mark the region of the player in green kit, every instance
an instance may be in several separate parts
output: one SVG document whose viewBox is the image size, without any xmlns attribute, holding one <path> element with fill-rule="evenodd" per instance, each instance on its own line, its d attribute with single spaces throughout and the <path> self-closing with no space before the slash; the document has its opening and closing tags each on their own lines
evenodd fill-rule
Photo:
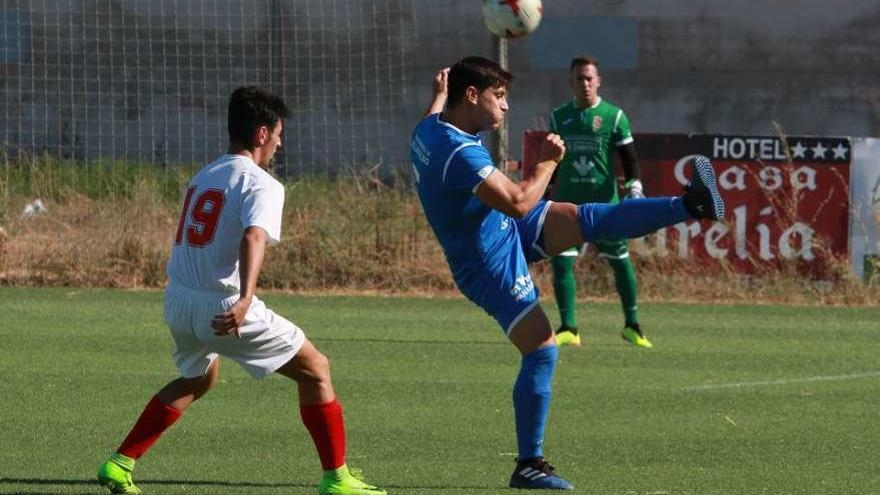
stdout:
<svg viewBox="0 0 880 495">
<path fill-rule="evenodd" d="M 568 148 L 564 159 L 559 165 L 549 194 L 553 200 L 576 203 L 619 203 L 618 185 L 613 166 L 613 151 L 618 151 L 626 180 L 627 198 L 644 198 L 633 139 L 628 119 L 621 109 L 602 99 L 597 92 L 602 83 L 596 59 L 582 56 L 571 60 L 569 82 L 574 97 L 571 101 L 553 110 L 550 117 L 550 132 L 560 134 Z M 601 257 L 607 259 L 614 272 L 616 289 L 620 296 L 625 319 L 622 338 L 637 346 L 649 348 L 653 345 L 642 333 L 637 317 L 636 280 L 626 240 L 600 240 L 595 243 Z M 559 345 L 582 345 L 576 322 L 575 307 L 576 286 L 573 269 L 578 250 L 573 247 L 552 259 L 554 288 L 561 321 L 556 337 Z"/>
</svg>

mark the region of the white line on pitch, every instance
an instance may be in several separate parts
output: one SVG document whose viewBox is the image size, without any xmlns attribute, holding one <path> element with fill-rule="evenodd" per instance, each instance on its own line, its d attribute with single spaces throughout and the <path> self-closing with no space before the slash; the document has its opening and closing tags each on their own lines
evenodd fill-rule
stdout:
<svg viewBox="0 0 880 495">
<path fill-rule="evenodd" d="M 690 391 L 698 391 L 718 389 L 767 386 L 829 381 L 833 381 L 854 379 L 880 377 L 880 371 L 841 375 L 819 376 L 790 379 L 784 379 L 768 381 L 744 382 L 721 384 L 715 384 L 687 387 L 683 390 Z"/>
</svg>

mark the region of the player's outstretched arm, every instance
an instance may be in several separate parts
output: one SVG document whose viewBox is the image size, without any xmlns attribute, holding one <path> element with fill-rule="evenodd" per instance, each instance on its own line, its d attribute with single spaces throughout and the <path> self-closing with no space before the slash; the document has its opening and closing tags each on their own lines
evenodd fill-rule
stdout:
<svg viewBox="0 0 880 495">
<path fill-rule="evenodd" d="M 252 226 L 246 228 L 240 244 L 239 269 L 241 288 L 240 298 L 228 311 L 215 315 L 211 323 L 216 335 L 226 335 L 232 333 L 236 333 L 243 322 L 256 291 L 257 281 L 263 263 L 268 237 L 267 231 L 260 227 Z"/>
<path fill-rule="evenodd" d="M 565 148 L 563 140 L 557 134 L 548 134 L 542 144 L 539 161 L 535 167 L 535 172 L 531 178 L 516 184 L 503 174 L 497 173 L 492 174 L 478 186 L 475 194 L 485 205 L 516 218 L 521 218 L 529 212 L 542 197 L 557 166 L 564 156 Z"/>
<path fill-rule="evenodd" d="M 448 76 L 450 68 L 446 68 L 442 69 L 435 74 L 433 81 L 433 93 L 431 102 L 422 117 L 442 112 L 445 106 L 447 98 L 447 87 Z"/>
</svg>

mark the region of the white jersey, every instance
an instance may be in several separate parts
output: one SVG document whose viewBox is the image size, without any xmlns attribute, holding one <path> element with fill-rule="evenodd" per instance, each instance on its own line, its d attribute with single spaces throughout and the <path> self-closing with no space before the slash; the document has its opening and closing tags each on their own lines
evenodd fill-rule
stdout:
<svg viewBox="0 0 880 495">
<path fill-rule="evenodd" d="M 240 292 L 239 261 L 239 247 L 245 228 L 252 226 L 262 227 L 267 233 L 271 245 L 280 241 L 281 222 L 284 197 L 284 186 L 249 158 L 244 156 L 227 154 L 202 168 L 190 181 L 167 269 L 170 284 L 185 287 L 196 291 L 234 293 Z"/>
</svg>

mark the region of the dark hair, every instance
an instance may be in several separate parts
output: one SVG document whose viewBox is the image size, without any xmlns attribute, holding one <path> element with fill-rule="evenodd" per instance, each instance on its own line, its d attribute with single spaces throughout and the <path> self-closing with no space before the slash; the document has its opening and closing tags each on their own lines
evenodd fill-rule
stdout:
<svg viewBox="0 0 880 495">
<path fill-rule="evenodd" d="M 228 109 L 228 130 L 230 142 L 242 145 L 249 150 L 254 133 L 259 127 L 266 126 L 271 129 L 275 127 L 279 121 L 288 117 L 290 113 L 282 98 L 255 86 L 248 86 L 235 89 L 230 98 Z"/>
<path fill-rule="evenodd" d="M 476 56 L 469 56 L 459 61 L 452 66 L 448 76 L 448 93 L 447 106 L 451 108 L 457 105 L 464 96 L 467 87 L 472 86 L 481 91 L 491 87 L 502 87 L 509 88 L 513 78 L 512 74 L 505 70 L 497 63 L 488 59 Z"/>
<path fill-rule="evenodd" d="M 570 66 L 570 71 L 574 70 L 577 67 L 588 65 L 593 65 L 598 71 L 599 67 L 598 61 L 594 57 L 583 55 L 572 58 Z"/>
</svg>

